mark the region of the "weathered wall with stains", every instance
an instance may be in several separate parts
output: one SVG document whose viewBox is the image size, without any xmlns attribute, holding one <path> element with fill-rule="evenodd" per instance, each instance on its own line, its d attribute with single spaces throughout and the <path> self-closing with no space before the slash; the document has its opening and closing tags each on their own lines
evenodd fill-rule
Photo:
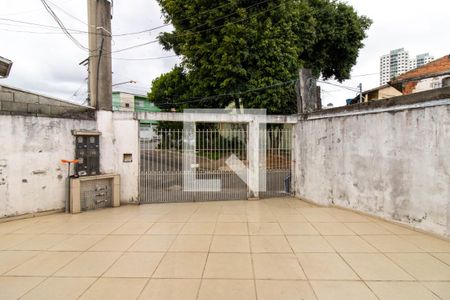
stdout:
<svg viewBox="0 0 450 300">
<path fill-rule="evenodd" d="M 361 211 L 389 219 L 403 222 L 421 229 L 427 230 L 440 234 L 450 236 L 450 105 L 444 105 L 442 101 L 430 102 L 408 107 L 380 107 L 375 110 L 370 109 L 354 112 L 345 112 L 312 116 L 296 125 L 295 135 L 296 179 L 296 195 L 324 205 L 337 205 Z"/>
<path fill-rule="evenodd" d="M 133 113 L 129 112 L 123 113 L 103 111 L 97 111 L 97 117 L 98 129 L 102 134 L 100 140 L 102 149 L 101 150 L 100 164 L 102 173 L 116 173 L 120 175 L 121 179 L 121 203 L 138 203 L 139 185 L 139 122 L 132 117 Z M 132 161 L 124 161 L 124 154 L 131 155 Z M 114 117 L 121 114 L 130 115 L 130 118 Z"/>
<path fill-rule="evenodd" d="M 13 115 L 0 115 L 0 217 L 19 215 L 64 208 L 67 191 L 67 166 L 60 163 L 60 159 L 74 159 L 74 138 L 70 130 L 77 129 L 95 130 L 97 126 L 95 120 L 82 120 Z"/>
</svg>

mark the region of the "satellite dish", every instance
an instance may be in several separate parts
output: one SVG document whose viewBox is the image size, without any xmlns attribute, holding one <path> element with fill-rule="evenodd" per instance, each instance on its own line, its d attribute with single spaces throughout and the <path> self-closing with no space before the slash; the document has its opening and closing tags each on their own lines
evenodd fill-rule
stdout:
<svg viewBox="0 0 450 300">
<path fill-rule="evenodd" d="M 0 78 L 6 78 L 8 77 L 13 63 L 12 61 L 7 59 L 0 56 Z"/>
</svg>

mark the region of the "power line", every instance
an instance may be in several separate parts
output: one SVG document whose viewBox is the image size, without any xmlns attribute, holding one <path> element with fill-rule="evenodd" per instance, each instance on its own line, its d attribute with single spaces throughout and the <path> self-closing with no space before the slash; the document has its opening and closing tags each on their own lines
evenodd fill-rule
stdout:
<svg viewBox="0 0 450 300">
<path fill-rule="evenodd" d="M 216 99 L 220 97 L 231 96 L 238 96 L 250 93 L 264 90 L 275 87 L 279 87 L 284 86 L 290 84 L 296 83 L 299 79 L 293 79 L 291 80 L 275 84 L 257 88 L 240 91 L 232 93 L 227 93 L 219 94 L 201 98 L 192 98 L 192 100 L 182 101 L 183 102 L 169 103 L 159 103 L 157 104 L 164 105 L 177 105 L 200 102 L 211 99 Z"/>
<path fill-rule="evenodd" d="M 52 9 L 45 0 L 41 0 L 41 1 L 45 8 L 48 12 L 53 18 L 68 38 L 78 47 L 83 50 L 85 50 L 89 51 L 89 49 L 81 44 L 78 40 L 73 37 L 67 29 L 64 24 L 58 17 L 54 12 Z"/>
<path fill-rule="evenodd" d="M 252 15 L 244 18 L 242 18 L 236 21 L 226 23 L 221 25 L 206 29 L 198 31 L 190 32 L 192 31 L 185 32 L 187 33 L 175 34 L 173 35 L 174 37 L 185 36 L 185 35 L 201 33 L 213 30 L 227 26 L 232 24 L 236 24 L 247 20 L 251 18 L 256 16 L 261 15 L 274 10 L 280 7 L 283 3 L 280 4 L 274 7 Z M 160 40 L 156 39 L 153 41 L 149 41 L 151 42 L 144 43 L 119 50 L 111 51 L 111 53 L 115 53 L 129 50 L 144 46 L 150 44 L 160 42 L 158 41 Z"/>
<path fill-rule="evenodd" d="M 44 9 L 41 7 L 39 8 L 30 10 L 15 12 L 9 14 L 1 15 L 0 16 L 0 17 L 11 16 L 23 14 L 28 14 L 32 12 L 42 11 L 40 10 Z M 67 0 L 65 1 L 61 2 L 64 3 L 75 1 L 73 0 Z"/>
<path fill-rule="evenodd" d="M 352 78 L 357 77 L 362 77 L 369 76 L 378 75 L 381 73 L 377 72 L 379 73 L 372 73 L 357 75 L 353 75 L 351 76 Z"/>
<path fill-rule="evenodd" d="M 177 55 L 170 55 L 168 56 L 153 57 L 141 58 L 113 58 L 113 60 L 133 61 L 139 61 L 156 60 L 169 58 L 173 58 L 179 56 Z"/>
<path fill-rule="evenodd" d="M 153 31 L 159 29 L 169 26 L 173 25 L 169 23 L 170 24 L 166 24 L 160 25 L 155 27 L 142 30 L 139 31 L 126 33 L 114 35 L 117 36 L 124 36 L 135 35 Z M 200 12 L 196 15 L 203 15 L 211 11 L 225 7 L 230 5 L 234 3 L 232 3 L 229 2 L 222 5 L 203 11 Z M 179 22 L 183 22 L 191 18 L 184 18 L 180 20 L 179 21 Z"/>
<path fill-rule="evenodd" d="M 47 0 L 49 4 L 50 3 L 51 4 L 58 9 L 70 17 L 85 25 L 89 25 L 84 21 L 71 14 L 59 6 L 49 0 Z"/>
<path fill-rule="evenodd" d="M 333 83 L 319 80 L 317 80 L 317 82 L 330 85 L 338 87 L 349 90 L 356 92 L 359 92 L 359 89 L 354 87 L 351 87 L 343 85 Z"/>
</svg>

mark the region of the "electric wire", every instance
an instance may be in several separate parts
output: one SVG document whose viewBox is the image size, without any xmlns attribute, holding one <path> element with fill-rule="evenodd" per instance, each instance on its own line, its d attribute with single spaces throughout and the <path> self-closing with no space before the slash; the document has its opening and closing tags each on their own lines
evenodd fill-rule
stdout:
<svg viewBox="0 0 450 300">
<path fill-rule="evenodd" d="M 52 8 L 49 5 L 46 0 L 41 0 L 41 2 L 44 6 L 48 12 L 53 18 L 59 26 L 63 31 L 68 38 L 78 47 L 83 50 L 89 51 L 89 48 L 88 48 L 83 45 L 74 37 L 71 34 L 67 29 L 64 24 L 58 17 L 54 12 Z"/>
<path fill-rule="evenodd" d="M 271 88 L 284 86 L 298 82 L 298 79 L 294 79 L 286 81 L 258 88 L 251 89 L 229 93 L 225 93 L 199 98 L 192 98 L 192 100 L 181 101 L 179 102 L 173 102 L 159 103 L 157 104 L 164 105 L 180 105 L 185 104 L 202 102 L 211 99 L 216 99 L 220 97 L 233 96 L 238 96 L 254 92 L 265 90 Z"/>
</svg>

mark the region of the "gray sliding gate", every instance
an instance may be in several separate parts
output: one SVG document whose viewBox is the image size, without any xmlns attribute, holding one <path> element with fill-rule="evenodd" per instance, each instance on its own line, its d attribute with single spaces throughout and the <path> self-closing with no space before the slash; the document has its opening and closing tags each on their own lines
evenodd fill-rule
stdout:
<svg viewBox="0 0 450 300">
<path fill-rule="evenodd" d="M 247 124 L 221 124 L 211 129 L 196 129 L 195 138 L 195 164 L 191 166 L 192 171 L 183 170 L 183 129 L 155 129 L 152 138 L 140 139 L 140 203 L 182 202 L 211 201 L 224 200 L 240 200 L 247 199 L 249 190 L 246 184 L 238 175 L 233 172 L 225 161 L 233 154 L 248 167 L 248 135 Z M 276 197 L 289 195 L 291 188 L 291 169 L 292 161 L 291 157 L 292 135 L 291 129 L 281 128 L 263 130 L 261 134 L 266 135 L 267 147 L 266 155 L 267 183 L 267 191 L 260 193 L 260 197 Z M 183 191 L 183 178 L 187 171 L 193 173 L 197 179 L 219 179 L 221 183 L 221 192 L 209 191 Z"/>
</svg>

